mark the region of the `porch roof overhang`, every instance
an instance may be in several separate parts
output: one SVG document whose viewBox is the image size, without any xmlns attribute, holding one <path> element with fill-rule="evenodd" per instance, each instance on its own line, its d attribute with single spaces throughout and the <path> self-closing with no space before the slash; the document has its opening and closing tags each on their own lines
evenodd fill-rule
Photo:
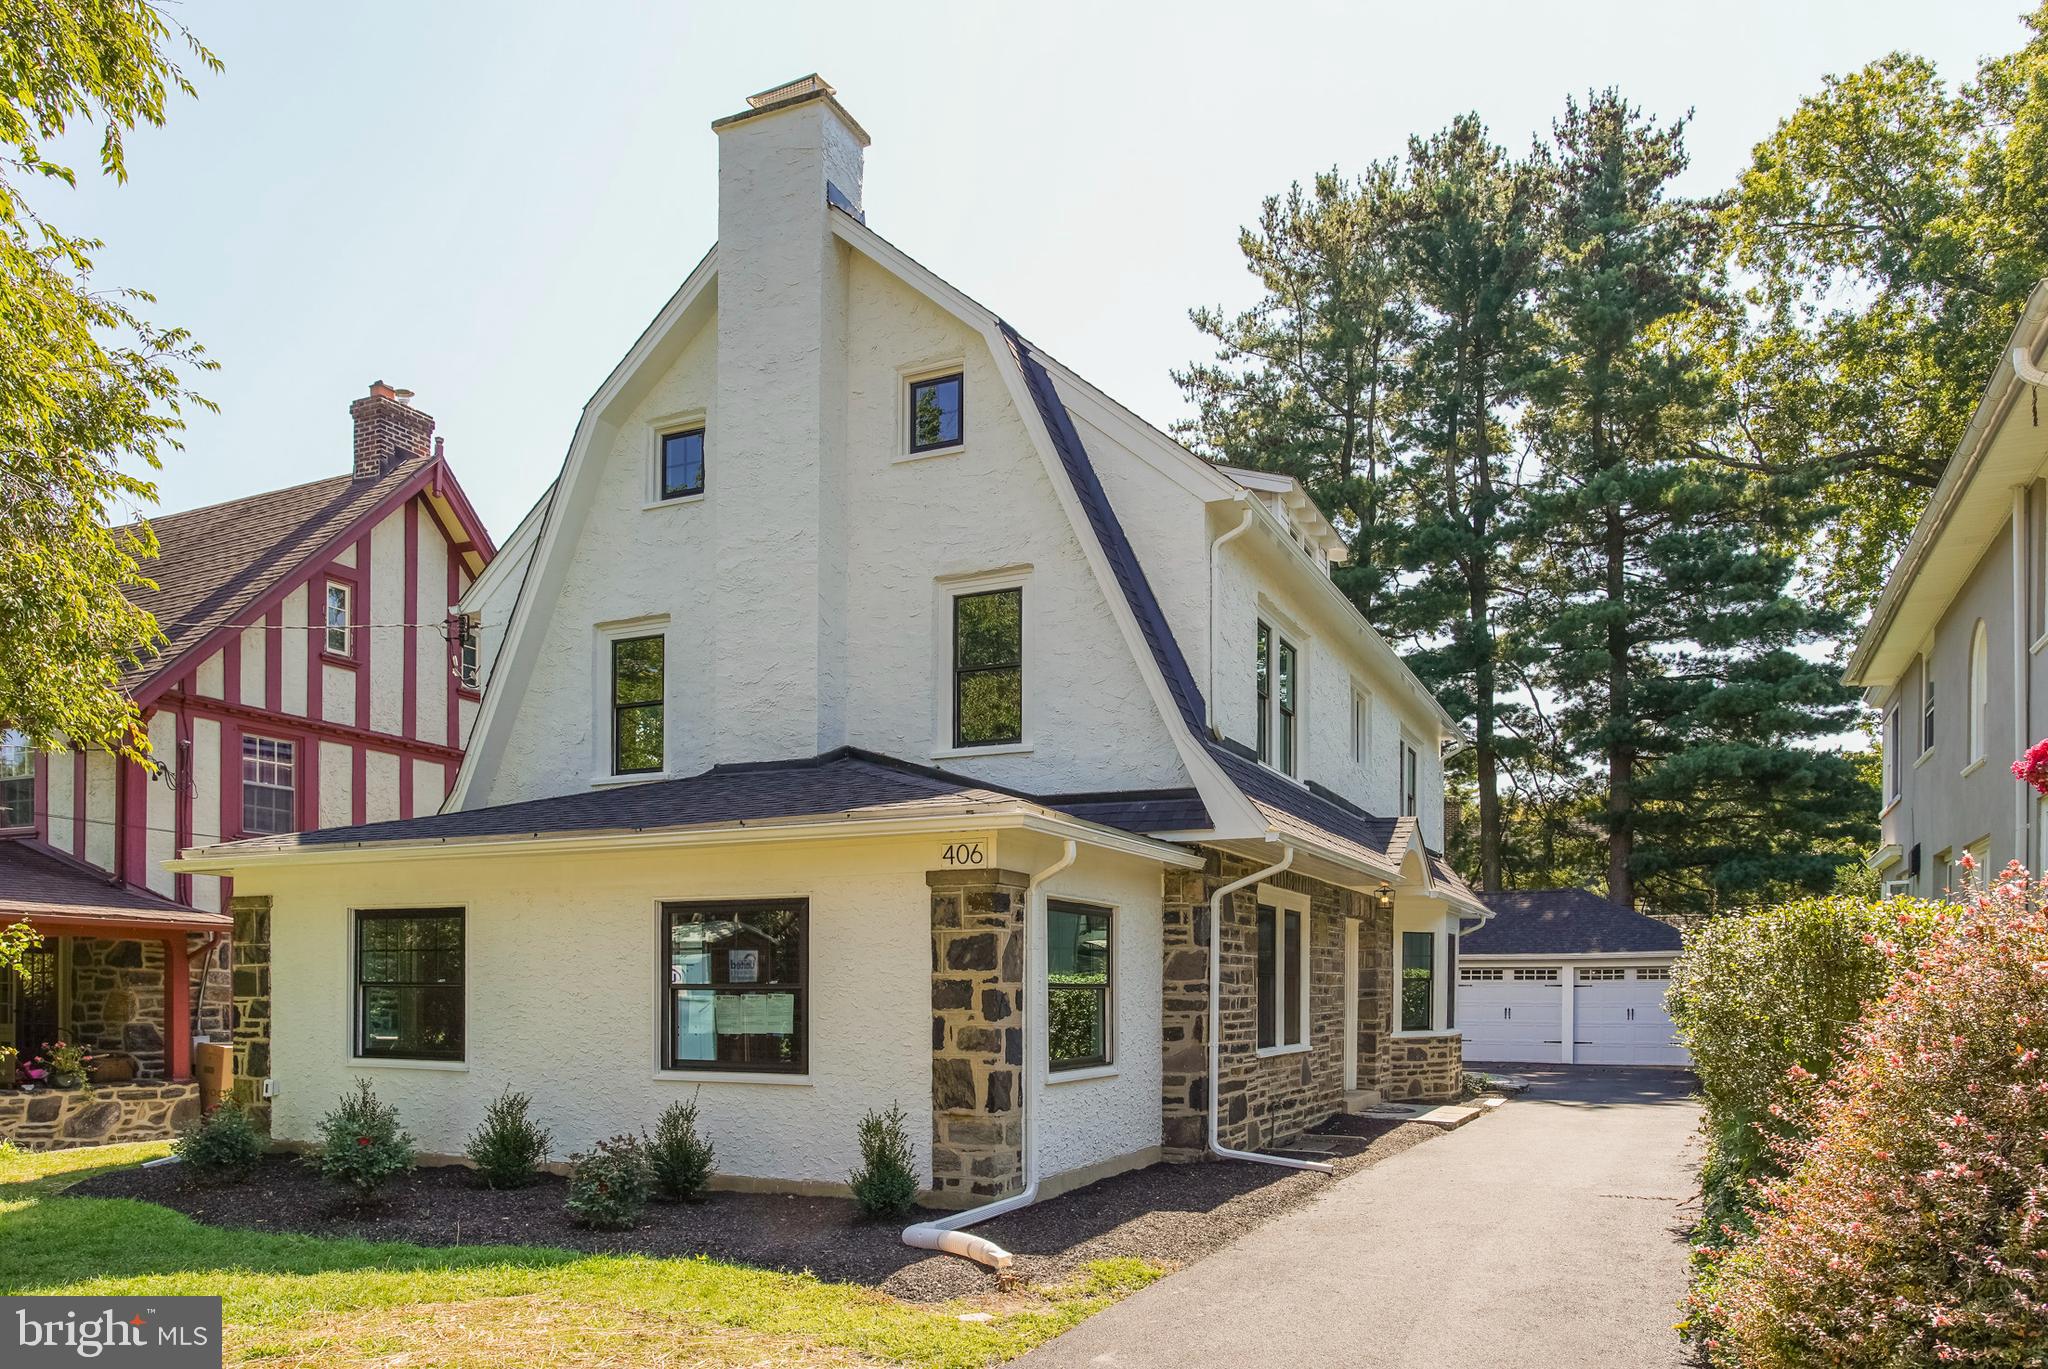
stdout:
<svg viewBox="0 0 2048 1369">
<path fill-rule="evenodd" d="M 41 933 L 121 937 L 220 932 L 232 928 L 232 917 L 189 907 L 109 881 L 104 874 L 19 841 L 0 841 L 0 925 L 25 922 Z"/>
</svg>

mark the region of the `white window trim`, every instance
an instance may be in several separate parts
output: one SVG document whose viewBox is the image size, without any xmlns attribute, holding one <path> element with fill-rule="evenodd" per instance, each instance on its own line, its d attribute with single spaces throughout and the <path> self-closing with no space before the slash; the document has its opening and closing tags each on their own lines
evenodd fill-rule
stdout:
<svg viewBox="0 0 2048 1369">
<path fill-rule="evenodd" d="M 1444 1020 L 1450 977 L 1447 973 L 1447 932 L 1444 916 L 1429 914 L 1406 920 L 1397 911 L 1393 932 L 1394 983 L 1390 1015 L 1391 1037 L 1396 1039 L 1435 1037 L 1456 1034 L 1457 1028 L 1448 1029 L 1435 1025 Z M 1402 935 L 1406 932 L 1429 933 L 1433 938 L 1431 1024 L 1428 1029 L 1408 1030 L 1400 1027 L 1400 988 Z"/>
<path fill-rule="evenodd" d="M 1260 623 L 1270 629 L 1273 641 L 1273 656 L 1267 704 L 1267 728 L 1272 754 L 1278 754 L 1280 707 L 1279 663 L 1282 646 L 1292 647 L 1295 654 L 1295 696 L 1293 769 L 1284 768 L 1271 758 L 1259 758 L 1258 763 L 1273 774 L 1306 788 L 1302 773 L 1306 763 L 1309 708 L 1308 668 L 1312 638 L 1287 615 L 1278 610 L 1261 596 L 1256 609 L 1253 639 L 1253 674 L 1256 681 L 1257 655 L 1257 630 Z M 1256 719 L 1253 750 L 1256 757 Z"/>
<path fill-rule="evenodd" d="M 1352 706 L 1352 762 L 1362 769 L 1369 767 L 1373 752 L 1372 742 L 1374 697 L 1370 688 L 1354 677 L 1351 682 Z"/>
<path fill-rule="evenodd" d="M 1882 757 L 1884 811 L 1888 811 L 1899 802 L 1903 786 L 1903 710 L 1899 703 L 1895 702 L 1886 710 L 1884 722 L 1884 753 Z"/>
<path fill-rule="evenodd" d="M 933 636 L 933 676 L 935 727 L 930 758 L 936 760 L 1032 754 L 1034 747 L 1036 714 L 1034 681 L 1038 670 L 1037 656 L 1039 597 L 1031 588 L 1033 566 L 1025 564 L 985 571 L 939 577 L 935 583 L 935 630 Z M 1013 588 L 1022 589 L 1022 702 L 1019 741 L 967 747 L 954 747 L 954 600 L 959 597 Z"/>
<path fill-rule="evenodd" d="M 1080 894 L 1045 892 L 1039 905 L 1046 920 L 1039 928 L 1036 939 L 1041 950 L 1035 970 L 1039 991 L 1035 1008 L 1041 1020 L 1049 1024 L 1050 969 L 1049 964 L 1049 932 L 1050 904 L 1053 900 L 1101 911 L 1110 917 L 1109 983 L 1106 998 L 1104 1033 L 1106 1063 L 1063 1068 L 1054 1065 L 1050 1056 L 1049 1026 L 1045 1033 L 1040 1059 L 1042 1081 L 1048 1085 L 1114 1077 L 1122 1071 L 1116 1030 L 1119 994 L 1118 976 L 1126 950 L 1121 903 Z"/>
<path fill-rule="evenodd" d="M 1915 763 L 1932 754 L 1935 748 L 1928 735 L 1930 689 L 1932 677 L 1931 655 L 1923 654 L 1921 658 L 1921 688 L 1917 723 L 1918 739 L 1921 744 L 1916 749 L 1917 753 Z"/>
<path fill-rule="evenodd" d="M 706 410 L 698 407 L 663 415 L 649 420 L 644 438 L 646 454 L 644 462 L 643 511 L 701 502 L 706 491 L 664 498 L 661 493 L 663 474 L 662 440 L 669 434 L 701 427 L 704 431 L 705 489 L 709 490 L 713 437 Z"/>
<path fill-rule="evenodd" d="M 1276 1023 L 1286 1000 L 1286 988 L 1293 975 L 1300 976 L 1304 985 L 1301 1000 L 1298 1043 L 1255 1048 L 1255 1056 L 1262 1058 L 1303 1053 L 1311 1049 L 1312 998 L 1313 986 L 1310 971 L 1313 951 L 1312 914 L 1308 895 L 1275 885 L 1261 884 L 1256 889 L 1255 906 L 1264 905 L 1274 908 L 1277 915 L 1292 910 L 1300 914 L 1302 931 L 1299 965 L 1289 968 L 1284 951 L 1284 918 L 1276 928 Z M 1258 988 L 1256 972 L 1256 921 L 1253 930 L 1254 984 L 1254 1021 Z"/>
<path fill-rule="evenodd" d="M 1397 769 L 1395 805 L 1396 815 L 1413 817 L 1420 824 L 1424 775 L 1421 758 L 1424 753 L 1422 745 L 1405 726 L 1401 729 L 1397 751 Z M 1415 796 L 1413 813 L 1403 811 L 1408 767 L 1408 755 L 1411 751 L 1414 757 L 1415 777 Z"/>
<path fill-rule="evenodd" d="M 673 732 L 669 725 L 673 712 L 673 656 L 666 641 L 669 615 L 660 614 L 596 624 L 592 628 L 591 755 L 590 787 L 606 787 L 663 780 L 672 776 Z M 663 701 L 663 721 L 664 755 L 662 768 L 653 772 L 621 774 L 612 770 L 613 754 L 611 691 L 611 654 L 613 641 L 658 635 L 664 638 Z"/>
<path fill-rule="evenodd" d="M 360 984 L 357 977 L 360 969 L 359 938 L 362 912 L 421 911 L 437 905 L 415 902 L 356 904 L 348 905 L 341 930 L 343 978 L 347 995 L 344 1019 L 349 1041 L 348 1061 L 350 1068 L 469 1073 L 468 1047 L 471 1043 L 470 1026 L 475 1020 L 474 988 L 469 970 L 471 955 L 469 907 L 466 903 L 443 905 L 463 912 L 463 1057 L 452 1060 L 433 1060 L 398 1057 L 362 1057 L 355 1054 L 359 1041 Z"/>
<path fill-rule="evenodd" d="M 962 455 L 969 445 L 966 415 L 969 410 L 966 400 L 968 369 L 964 354 L 938 359 L 927 359 L 899 367 L 897 371 L 895 432 L 892 441 L 892 464 L 904 464 Z M 911 411 L 909 398 L 911 386 L 921 381 L 945 377 L 958 373 L 961 377 L 962 432 L 960 442 L 915 453 L 910 450 Z"/>
<path fill-rule="evenodd" d="M 305 815 L 301 810 L 304 788 L 301 767 L 305 760 L 305 749 L 297 738 L 280 737 L 259 732 L 246 730 L 241 733 L 241 745 L 244 749 L 252 741 L 290 749 L 291 780 L 288 785 L 253 783 L 248 779 L 247 767 L 253 759 L 243 750 L 234 757 L 238 778 L 237 788 L 245 795 L 250 788 L 283 789 L 291 795 L 291 827 L 284 833 L 256 833 L 247 828 L 247 801 L 245 797 L 236 821 L 244 835 L 285 835 L 305 829 Z"/>
<path fill-rule="evenodd" d="M 324 582 L 321 598 L 322 654 L 353 659 L 354 587 L 351 582 L 337 579 L 329 579 Z M 342 645 L 337 648 L 333 643 L 333 635 L 336 630 L 329 618 L 331 598 L 337 590 L 342 596 L 343 624 L 339 630 L 342 637 Z"/>
<path fill-rule="evenodd" d="M 666 985 L 649 997 L 650 1021 L 647 1039 L 652 1047 L 654 1066 L 649 1079 L 659 1083 L 713 1084 L 757 1086 L 812 1087 L 814 1078 L 808 1067 L 804 1073 L 762 1072 L 666 1068 Z M 666 967 L 666 938 L 665 905 L 701 901 L 708 897 L 701 889 L 693 892 L 665 894 L 652 903 L 653 944 L 658 954 L 658 967 Z M 749 901 L 782 899 L 814 901 L 814 892 L 808 889 L 776 891 L 771 887 L 768 892 L 744 894 Z M 811 995 L 807 992 L 804 1006 L 807 1038 L 805 1045 L 807 1061 L 812 1065 L 811 1050 L 818 1024 L 812 1014 Z M 661 978 L 666 978 L 666 968 L 661 968 Z"/>
<path fill-rule="evenodd" d="M 1989 678 L 1990 664 L 1987 623 L 1981 618 L 1974 623 L 1968 646 L 1968 659 L 1966 709 L 1966 742 L 1969 764 L 1961 773 L 1968 774 L 1984 761 L 1988 756 L 1989 706 Z M 1983 644 L 1983 659 L 1979 660 L 1979 643 Z"/>
</svg>

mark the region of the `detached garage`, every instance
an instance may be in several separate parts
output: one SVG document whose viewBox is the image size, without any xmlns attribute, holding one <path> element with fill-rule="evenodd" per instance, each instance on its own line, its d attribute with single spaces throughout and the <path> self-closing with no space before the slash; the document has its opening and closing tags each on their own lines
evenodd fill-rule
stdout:
<svg viewBox="0 0 2048 1369">
<path fill-rule="evenodd" d="M 1456 1012 L 1466 1062 L 1686 1066 L 1690 1061 L 1663 1006 L 1672 964 L 1681 949 L 1681 934 L 1668 924 L 1611 903 L 1587 889 L 1490 892 L 1480 896 L 1494 914 L 1482 927 L 1460 938 Z"/>
</svg>

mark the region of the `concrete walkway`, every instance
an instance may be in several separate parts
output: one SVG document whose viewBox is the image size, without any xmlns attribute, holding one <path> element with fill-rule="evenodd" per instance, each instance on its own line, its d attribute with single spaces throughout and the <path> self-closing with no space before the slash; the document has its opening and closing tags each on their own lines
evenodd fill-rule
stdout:
<svg viewBox="0 0 2048 1369">
<path fill-rule="evenodd" d="M 1520 1069 L 1534 1087 L 1488 1116 L 1332 1185 L 1325 1195 L 1099 1315 L 1017 1362 L 1030 1368 L 1144 1369 L 1195 1365 L 1415 1367 L 1462 1363 L 1554 1369 L 1655 1369 L 1689 1363 L 1672 1328 L 1685 1281 L 1684 1231 L 1698 1215 L 1693 1172 L 1697 1110 L 1689 1100 L 1690 1076 L 1678 1070 L 1555 1068 Z"/>
</svg>

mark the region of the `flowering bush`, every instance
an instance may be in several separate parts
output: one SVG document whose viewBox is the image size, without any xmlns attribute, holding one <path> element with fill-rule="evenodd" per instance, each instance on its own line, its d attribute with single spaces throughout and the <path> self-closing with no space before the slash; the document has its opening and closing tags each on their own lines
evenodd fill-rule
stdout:
<svg viewBox="0 0 2048 1369">
<path fill-rule="evenodd" d="M 342 1096 L 319 1122 L 320 1147 L 310 1158 L 324 1177 L 353 1191 L 359 1201 L 371 1198 L 386 1181 L 414 1167 L 412 1137 L 398 1125 L 396 1108 L 379 1100 L 367 1079 L 358 1079 L 353 1091 Z"/>
<path fill-rule="evenodd" d="M 1825 1364 L 2039 1363 L 2048 1332 L 2048 943 L 2047 886 L 2033 885 L 2016 863 L 1989 889 L 1944 909 L 1918 952 L 1895 946 L 1898 974 L 1848 1039 L 1842 1064 L 1832 1080 L 1799 1082 L 1813 1135 L 1775 1143 L 1789 1175 L 1764 1186 L 1754 1235 L 1708 1255 L 1722 1266 L 1717 1281 L 1694 1295 L 1693 1317 L 1714 1363 L 1756 1369 Z"/>
<path fill-rule="evenodd" d="M 1844 1037 L 1868 1003 L 1885 991 L 1895 970 L 1890 948 L 1919 943 L 1939 906 L 1905 900 L 1872 901 L 1830 896 L 1796 900 L 1746 915 L 1717 918 L 1694 930 L 1673 970 L 1667 1005 L 1693 1060 L 1705 1105 L 1708 1148 L 1701 1175 L 1706 1198 L 1703 1231 L 1707 1244 L 1718 1244 L 1746 1226 L 1754 1179 L 1780 1173 L 1770 1142 L 1806 1135 L 1799 1081 L 1831 1075 Z"/>
<path fill-rule="evenodd" d="M 653 1179 L 642 1142 L 630 1133 L 597 1142 L 590 1153 L 571 1155 L 572 1170 L 566 1204 L 578 1224 L 598 1230 L 624 1230 L 633 1228 L 646 1205 Z"/>
<path fill-rule="evenodd" d="M 2035 789 L 2039 794 L 2048 795 L 2048 737 L 2033 745 L 2011 768 L 2013 774 L 2024 783 Z"/>
<path fill-rule="evenodd" d="M 86 1047 L 60 1041 L 44 1043 L 42 1055 L 29 1071 L 37 1079 L 46 1079 L 53 1087 L 68 1088 L 77 1087 L 85 1083 L 94 1057 Z M 35 1073 L 39 1065 L 41 1074 Z"/>
</svg>

